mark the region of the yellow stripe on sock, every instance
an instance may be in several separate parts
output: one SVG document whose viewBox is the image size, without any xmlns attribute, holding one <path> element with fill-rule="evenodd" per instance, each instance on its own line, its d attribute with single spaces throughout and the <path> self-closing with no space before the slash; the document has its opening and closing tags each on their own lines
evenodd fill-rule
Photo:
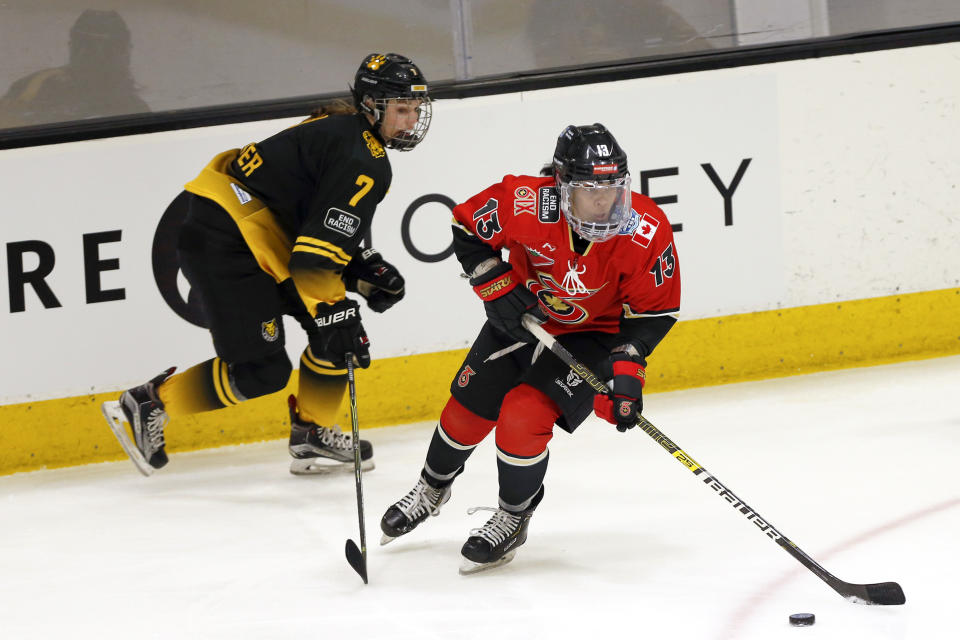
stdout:
<svg viewBox="0 0 960 640">
<path fill-rule="evenodd" d="M 347 373 L 347 369 L 340 369 L 335 367 L 332 362 L 315 357 L 308 346 L 302 354 L 300 359 L 301 363 L 318 375 L 335 376 L 341 376 Z"/>
<path fill-rule="evenodd" d="M 239 400 L 237 399 L 230 386 L 229 379 L 229 372 L 228 363 L 216 357 L 213 368 L 214 387 L 221 402 L 225 405 L 229 406 L 239 404 Z"/>
</svg>

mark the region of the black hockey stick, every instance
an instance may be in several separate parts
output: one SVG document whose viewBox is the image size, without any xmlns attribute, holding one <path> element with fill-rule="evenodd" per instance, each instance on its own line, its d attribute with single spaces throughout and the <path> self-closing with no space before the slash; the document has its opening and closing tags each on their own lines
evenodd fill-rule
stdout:
<svg viewBox="0 0 960 640">
<path fill-rule="evenodd" d="M 351 539 L 346 539 L 345 552 L 347 560 L 351 566 L 360 576 L 366 585 L 368 581 L 366 555 L 365 528 L 359 432 L 358 423 L 355 379 L 354 368 L 354 356 L 351 352 L 346 354 L 352 430 L 352 438 L 354 457 L 355 480 L 360 537 L 360 547 Z"/>
<path fill-rule="evenodd" d="M 803 565 L 847 600 L 855 603 L 875 605 L 900 605 L 905 603 L 905 596 L 901 587 L 895 582 L 868 584 L 853 584 L 841 580 L 830 573 L 782 534 L 685 452 L 645 418 L 638 415 L 638 426 L 696 476 L 704 476 L 702 481 Z M 565 363 L 592 388 L 599 393 L 609 393 L 608 387 L 591 371 L 575 359 L 573 355 L 545 330 L 530 315 L 524 315 L 523 325 L 546 347 Z"/>
</svg>

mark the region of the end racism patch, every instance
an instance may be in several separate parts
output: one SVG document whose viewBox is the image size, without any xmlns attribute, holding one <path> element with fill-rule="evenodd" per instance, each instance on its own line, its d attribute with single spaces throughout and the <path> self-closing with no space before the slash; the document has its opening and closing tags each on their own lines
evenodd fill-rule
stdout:
<svg viewBox="0 0 960 640">
<path fill-rule="evenodd" d="M 360 228 L 360 217 L 332 206 L 327 212 L 323 222 L 324 226 L 347 237 L 352 237 L 356 235 Z"/>
<path fill-rule="evenodd" d="M 540 221 L 544 223 L 551 223 L 558 222 L 560 218 L 559 199 L 556 187 L 541 187 L 539 190 L 539 205 L 538 216 Z"/>
</svg>

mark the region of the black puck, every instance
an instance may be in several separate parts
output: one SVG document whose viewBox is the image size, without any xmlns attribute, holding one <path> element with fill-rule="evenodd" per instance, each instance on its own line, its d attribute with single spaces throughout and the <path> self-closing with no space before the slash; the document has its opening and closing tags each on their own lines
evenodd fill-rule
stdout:
<svg viewBox="0 0 960 640">
<path fill-rule="evenodd" d="M 815 615 L 811 613 L 797 613 L 789 615 L 789 621 L 792 626 L 810 626 L 814 624 L 815 620 Z"/>
</svg>

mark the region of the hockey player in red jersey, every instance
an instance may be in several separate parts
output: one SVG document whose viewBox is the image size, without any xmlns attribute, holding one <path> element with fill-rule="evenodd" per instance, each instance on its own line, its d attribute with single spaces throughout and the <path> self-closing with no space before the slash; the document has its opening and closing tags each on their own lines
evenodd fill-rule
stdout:
<svg viewBox="0 0 960 640">
<path fill-rule="evenodd" d="M 572 433 L 592 411 L 622 431 L 632 428 L 641 409 L 646 359 L 676 321 L 680 299 L 680 277 L 671 226 L 665 215 L 649 197 L 631 192 L 626 154 L 604 125 L 568 126 L 558 139 L 549 177 L 508 176 L 453 209 L 455 253 L 484 307 L 488 319 L 451 384 L 451 395 L 434 432 L 417 486 L 387 510 L 382 519 L 382 545 L 411 531 L 450 499 L 451 485 L 475 447 L 496 427 L 499 505 L 485 525 L 472 531 L 462 549 L 464 574 L 508 563 L 526 539 L 529 519 L 545 494 L 543 484 L 554 425 Z M 611 381 L 611 393 L 598 395 L 551 352 L 544 352 L 522 324 L 523 314 L 531 314 L 579 360 Z M 503 261 L 502 250 L 509 250 L 509 261 Z"/>
</svg>

